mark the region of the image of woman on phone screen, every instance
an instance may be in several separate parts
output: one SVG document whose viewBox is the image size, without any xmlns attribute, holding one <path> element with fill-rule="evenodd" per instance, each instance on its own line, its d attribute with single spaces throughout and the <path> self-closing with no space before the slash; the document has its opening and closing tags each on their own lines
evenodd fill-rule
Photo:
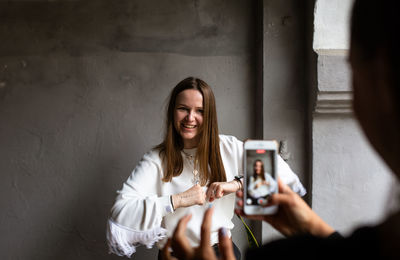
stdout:
<svg viewBox="0 0 400 260">
<path fill-rule="evenodd" d="M 248 188 L 248 192 L 251 198 L 249 198 L 248 204 L 257 205 L 262 204 L 266 204 L 268 196 L 272 193 L 276 191 L 277 187 L 277 182 L 273 178 L 269 172 L 265 171 L 264 162 L 260 159 L 256 159 L 253 164 L 254 174 L 250 176 Z M 259 203 L 259 198 L 263 198 L 266 199 Z"/>
</svg>

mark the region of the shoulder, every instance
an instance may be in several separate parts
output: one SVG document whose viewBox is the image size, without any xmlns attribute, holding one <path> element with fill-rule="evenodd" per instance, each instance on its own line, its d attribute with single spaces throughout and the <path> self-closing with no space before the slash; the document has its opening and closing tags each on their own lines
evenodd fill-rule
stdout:
<svg viewBox="0 0 400 260">
<path fill-rule="evenodd" d="M 234 154 L 242 154 L 243 150 L 243 142 L 239 140 L 234 136 L 230 135 L 219 135 L 220 143 L 220 149 L 221 153 L 226 153 L 231 155 Z"/>
<path fill-rule="evenodd" d="M 234 136 L 230 135 L 226 135 L 220 134 L 219 137 L 221 146 L 222 145 L 238 145 L 242 146 L 243 144 L 243 142 L 238 139 Z"/>
<path fill-rule="evenodd" d="M 149 167 L 155 167 L 159 168 L 161 166 L 162 162 L 161 156 L 159 150 L 157 149 L 153 149 L 145 153 L 139 162 L 136 168 Z"/>
<path fill-rule="evenodd" d="M 220 139 L 220 150 L 222 158 L 224 161 L 225 167 L 227 167 L 226 163 L 231 163 L 235 162 L 240 163 L 242 162 L 243 150 L 243 142 L 239 140 L 235 137 L 230 135 L 219 135 Z"/>
<path fill-rule="evenodd" d="M 159 177 L 162 173 L 162 161 L 160 157 L 159 152 L 158 150 L 152 149 L 144 154 L 133 170 L 128 180 L 129 181 L 136 181 L 134 182 L 140 181 L 140 183 L 144 182 L 145 183 L 149 182 L 149 178 L 154 179 L 154 180 L 159 178 Z"/>
<path fill-rule="evenodd" d="M 230 135 L 219 135 L 220 143 L 219 147 L 222 160 L 223 160 L 225 171 L 227 175 L 227 180 L 232 180 L 235 175 L 243 175 L 243 142 L 239 140 L 235 137 Z"/>
<path fill-rule="evenodd" d="M 142 160 L 146 160 L 151 161 L 155 163 L 161 162 L 161 157 L 159 149 L 156 149 L 154 148 L 144 154 Z"/>
<path fill-rule="evenodd" d="M 160 150 L 156 148 L 154 148 L 149 151 L 145 153 L 143 157 L 145 157 L 152 160 L 156 160 L 156 161 L 161 159 Z"/>
</svg>

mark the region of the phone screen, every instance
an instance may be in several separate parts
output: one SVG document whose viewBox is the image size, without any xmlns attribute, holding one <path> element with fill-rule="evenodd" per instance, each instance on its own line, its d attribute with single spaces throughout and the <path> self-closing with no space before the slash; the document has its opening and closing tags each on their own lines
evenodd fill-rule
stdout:
<svg viewBox="0 0 400 260">
<path fill-rule="evenodd" d="M 275 162 L 276 150 L 271 150 L 258 149 L 254 150 L 246 150 L 246 165 L 247 177 L 246 181 L 247 185 L 246 204 L 254 206 L 266 205 L 271 194 L 276 193 L 278 188 L 275 174 L 276 172 L 275 166 Z"/>
</svg>

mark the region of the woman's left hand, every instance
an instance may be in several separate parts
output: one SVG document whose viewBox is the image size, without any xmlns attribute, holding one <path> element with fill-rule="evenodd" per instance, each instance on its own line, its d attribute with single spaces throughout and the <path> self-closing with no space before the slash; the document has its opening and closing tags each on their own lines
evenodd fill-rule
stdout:
<svg viewBox="0 0 400 260">
<path fill-rule="evenodd" d="M 224 196 L 228 194 L 233 193 L 239 190 L 240 188 L 240 184 L 235 180 L 228 182 L 215 182 L 210 185 L 206 192 L 206 201 L 207 201 L 211 202 Z"/>
</svg>

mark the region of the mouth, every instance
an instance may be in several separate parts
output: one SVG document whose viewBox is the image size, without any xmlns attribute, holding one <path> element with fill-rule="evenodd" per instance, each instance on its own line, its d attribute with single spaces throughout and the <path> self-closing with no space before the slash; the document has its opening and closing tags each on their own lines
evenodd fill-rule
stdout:
<svg viewBox="0 0 400 260">
<path fill-rule="evenodd" d="M 183 127 L 189 129 L 193 129 L 197 127 L 196 125 L 192 125 L 182 124 Z"/>
</svg>

